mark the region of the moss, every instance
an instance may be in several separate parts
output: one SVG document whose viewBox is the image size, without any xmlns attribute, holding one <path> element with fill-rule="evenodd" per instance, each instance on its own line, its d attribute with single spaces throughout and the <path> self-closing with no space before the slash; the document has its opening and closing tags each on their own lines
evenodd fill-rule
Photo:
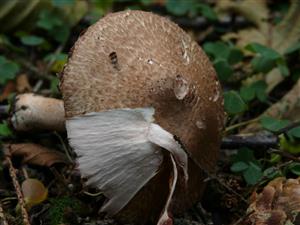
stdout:
<svg viewBox="0 0 300 225">
<path fill-rule="evenodd" d="M 50 224 L 51 225 L 57 225 L 66 222 L 64 216 L 67 208 L 68 208 L 75 212 L 79 212 L 81 204 L 80 204 L 79 200 L 66 196 L 65 197 L 57 198 L 53 198 L 49 200 L 51 204 L 51 208 L 50 208 L 48 213 L 48 217 Z"/>
</svg>

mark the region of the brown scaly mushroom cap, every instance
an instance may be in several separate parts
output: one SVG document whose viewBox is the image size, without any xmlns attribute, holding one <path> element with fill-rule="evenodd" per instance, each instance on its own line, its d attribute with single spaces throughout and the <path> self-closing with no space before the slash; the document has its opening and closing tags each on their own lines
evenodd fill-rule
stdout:
<svg viewBox="0 0 300 225">
<path fill-rule="evenodd" d="M 117 213 L 122 221 L 132 221 L 138 224 L 159 220 L 158 224 L 170 224 L 170 211 L 177 213 L 185 210 L 199 200 L 204 187 L 203 180 L 206 176 L 204 170 L 213 171 L 217 160 L 223 125 L 223 101 L 221 89 L 214 70 L 208 58 L 195 41 L 179 27 L 167 19 L 148 12 L 136 11 L 125 11 L 107 15 L 92 26 L 78 39 L 73 48 L 72 53 L 61 77 L 61 84 L 67 120 L 67 129 L 70 143 L 79 156 L 78 161 L 82 174 L 90 177 L 90 183 L 100 188 L 108 199 L 103 210 L 112 215 Z M 129 199 L 124 200 L 132 189 L 128 183 L 136 183 L 140 175 L 148 178 Z M 118 186 L 124 186 L 126 194 L 116 190 Z M 134 167 L 139 168 L 139 174 L 134 174 Z M 116 206 L 115 199 L 125 204 Z M 189 155 L 188 164 L 185 160 L 185 152 Z M 143 144 L 133 146 L 139 142 Z"/>
</svg>

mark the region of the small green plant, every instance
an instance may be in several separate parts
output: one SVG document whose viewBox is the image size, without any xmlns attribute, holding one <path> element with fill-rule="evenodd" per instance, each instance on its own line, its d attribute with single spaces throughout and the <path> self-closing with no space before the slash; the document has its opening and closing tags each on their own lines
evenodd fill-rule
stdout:
<svg viewBox="0 0 300 225">
<path fill-rule="evenodd" d="M 235 91 L 229 91 L 224 94 L 224 107 L 227 113 L 230 115 L 238 114 L 244 112 L 247 108 L 247 106 L 239 94 Z"/>
<path fill-rule="evenodd" d="M 51 205 L 51 207 L 49 210 L 48 216 L 51 225 L 58 225 L 65 222 L 64 219 L 64 213 L 66 208 L 68 207 L 75 211 L 79 211 L 80 209 L 80 202 L 76 199 L 66 196 L 65 197 L 57 198 L 53 198 L 49 200 Z"/>
<path fill-rule="evenodd" d="M 259 182 L 263 175 L 262 168 L 258 160 L 256 160 L 253 153 L 251 149 L 245 148 L 241 148 L 238 152 L 233 158 L 233 163 L 230 169 L 231 169 L 232 172 L 238 173 L 242 175 L 248 185 L 253 185 Z"/>
</svg>

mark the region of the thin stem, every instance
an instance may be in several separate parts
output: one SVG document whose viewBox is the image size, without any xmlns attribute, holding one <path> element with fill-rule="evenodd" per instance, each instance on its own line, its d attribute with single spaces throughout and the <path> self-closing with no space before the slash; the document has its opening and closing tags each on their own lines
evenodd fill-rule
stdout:
<svg viewBox="0 0 300 225">
<path fill-rule="evenodd" d="M 259 117 L 249 120 L 238 123 L 230 126 L 226 128 L 224 132 L 225 134 L 228 133 L 228 132 L 243 126 L 245 126 L 249 124 L 258 122 L 260 118 L 261 117 Z"/>
<path fill-rule="evenodd" d="M 28 214 L 26 210 L 24 198 L 23 196 L 19 182 L 18 182 L 15 168 L 14 168 L 12 163 L 10 157 L 6 156 L 5 158 L 8 164 L 9 169 L 9 173 L 12 179 L 13 183 L 18 199 L 19 204 L 20 206 L 23 219 L 23 221 L 24 225 L 30 225 L 29 218 Z"/>
<path fill-rule="evenodd" d="M 4 213 L 3 206 L 2 208 L 2 204 L 0 201 L 0 220 L 1 224 L 6 225 L 8 225 L 8 223 L 6 219 L 6 217 Z"/>
</svg>

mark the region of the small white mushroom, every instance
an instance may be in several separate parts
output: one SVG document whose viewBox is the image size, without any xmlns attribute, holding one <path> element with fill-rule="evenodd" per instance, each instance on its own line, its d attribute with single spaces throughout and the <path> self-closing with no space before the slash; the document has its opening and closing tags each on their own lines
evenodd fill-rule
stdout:
<svg viewBox="0 0 300 225">
<path fill-rule="evenodd" d="M 44 97 L 30 93 L 22 94 L 17 96 L 14 103 L 12 112 L 10 120 L 13 127 L 16 131 L 33 131 L 48 130 L 61 132 L 65 131 L 65 121 L 63 101 L 57 99 Z"/>
</svg>

